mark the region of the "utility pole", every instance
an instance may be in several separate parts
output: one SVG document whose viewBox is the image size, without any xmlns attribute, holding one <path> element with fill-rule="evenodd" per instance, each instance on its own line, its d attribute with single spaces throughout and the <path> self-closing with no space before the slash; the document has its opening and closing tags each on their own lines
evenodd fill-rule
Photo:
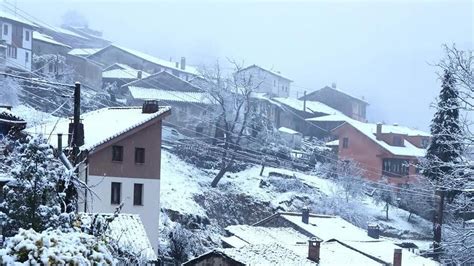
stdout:
<svg viewBox="0 0 474 266">
<path fill-rule="evenodd" d="M 303 108 L 303 112 L 306 112 L 306 91 L 304 91 L 304 95 L 303 98 L 304 96 Z"/>
<path fill-rule="evenodd" d="M 75 167 L 78 163 L 79 148 L 80 144 L 79 140 L 80 132 L 80 94 L 81 84 L 78 82 L 75 83 L 74 96 L 74 115 L 73 120 L 72 145 L 72 162 Z"/>
</svg>

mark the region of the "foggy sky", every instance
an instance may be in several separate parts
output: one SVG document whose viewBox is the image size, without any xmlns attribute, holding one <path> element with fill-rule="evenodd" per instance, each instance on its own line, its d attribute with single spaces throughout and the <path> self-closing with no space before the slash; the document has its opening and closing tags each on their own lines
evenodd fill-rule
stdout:
<svg viewBox="0 0 474 266">
<path fill-rule="evenodd" d="M 369 103 L 368 118 L 374 122 L 399 123 L 427 130 L 433 111 L 430 106 L 439 92 L 440 85 L 434 65 L 443 55 L 442 44 L 456 44 L 457 48 L 472 49 L 473 41 L 473 1 L 321 1 L 317 2 L 301 1 L 274 2 L 268 1 L 253 2 L 249 1 L 176 1 L 172 2 L 148 1 L 63 1 L 19 1 L 15 4 L 23 10 L 50 24 L 59 25 L 63 14 L 70 10 L 76 10 L 86 17 L 91 28 L 101 30 L 106 38 L 126 47 L 137 49 L 162 58 L 177 60 L 182 56 L 187 57 L 187 63 L 192 65 L 211 64 L 217 59 L 225 60 L 226 57 L 275 69 L 294 80 L 292 91 L 312 91 L 335 82 L 339 88 L 357 96 L 364 96 Z"/>
</svg>

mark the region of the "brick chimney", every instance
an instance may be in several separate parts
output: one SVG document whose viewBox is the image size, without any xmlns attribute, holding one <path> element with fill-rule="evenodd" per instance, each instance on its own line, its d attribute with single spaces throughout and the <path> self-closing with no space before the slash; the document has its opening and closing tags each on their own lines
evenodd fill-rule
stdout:
<svg viewBox="0 0 474 266">
<path fill-rule="evenodd" d="M 137 77 L 138 79 L 142 79 L 142 72 L 140 69 L 137 73 Z"/>
<path fill-rule="evenodd" d="M 154 100 L 145 100 L 142 106 L 142 113 L 144 114 L 148 114 L 157 112 L 159 109 L 158 101 Z"/>
<path fill-rule="evenodd" d="M 322 241 L 315 238 L 311 238 L 313 239 L 308 240 L 308 259 L 309 259 L 317 263 L 319 263 L 320 259 L 320 245 Z"/>
<path fill-rule="evenodd" d="M 183 70 L 185 70 L 186 64 L 186 58 L 185 57 L 181 57 L 181 61 L 180 68 Z"/>
<path fill-rule="evenodd" d="M 306 206 L 304 209 L 303 207 L 302 214 L 302 221 L 303 223 L 308 224 L 309 222 L 309 210 Z"/>
<path fill-rule="evenodd" d="M 368 224 L 368 228 L 367 232 L 369 237 L 371 237 L 375 239 L 379 239 L 380 233 L 380 229 L 378 225 L 376 224 Z"/>
<path fill-rule="evenodd" d="M 402 264 L 402 249 L 394 249 L 393 266 L 401 266 Z"/>
<path fill-rule="evenodd" d="M 380 123 L 377 123 L 376 128 L 376 138 L 377 140 L 381 140 L 382 130 L 382 123 L 378 122 Z"/>
</svg>

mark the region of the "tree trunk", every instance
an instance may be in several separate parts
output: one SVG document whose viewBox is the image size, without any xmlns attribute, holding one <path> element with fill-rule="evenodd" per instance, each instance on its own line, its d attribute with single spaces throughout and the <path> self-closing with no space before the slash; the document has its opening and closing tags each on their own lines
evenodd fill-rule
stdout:
<svg viewBox="0 0 474 266">
<path fill-rule="evenodd" d="M 434 230 L 434 237 L 433 248 L 434 258 L 439 261 L 442 250 L 441 244 L 442 236 L 442 230 L 443 218 L 444 206 L 445 192 L 443 191 L 437 191 L 437 193 L 439 197 L 438 209 L 435 217 Z"/>
<path fill-rule="evenodd" d="M 387 201 L 386 206 L 386 218 L 387 222 L 389 218 L 388 214 L 389 210 L 389 205 Z"/>
<path fill-rule="evenodd" d="M 228 170 L 232 164 L 232 162 L 227 163 L 227 164 L 223 162 L 222 166 L 220 170 L 213 180 L 211 184 L 211 187 L 215 188 L 221 179 L 225 174 Z"/>
</svg>

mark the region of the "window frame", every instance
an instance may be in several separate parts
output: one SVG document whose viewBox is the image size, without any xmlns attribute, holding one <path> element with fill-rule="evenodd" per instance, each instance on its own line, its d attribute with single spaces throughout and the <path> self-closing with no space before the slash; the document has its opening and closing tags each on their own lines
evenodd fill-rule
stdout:
<svg viewBox="0 0 474 266">
<path fill-rule="evenodd" d="M 114 205 L 118 205 L 121 203 L 121 199 L 122 183 L 120 182 L 111 182 L 111 204 Z M 118 191 L 118 192 L 116 191 L 117 189 Z M 119 194 L 116 194 L 117 192 Z M 119 196 L 114 196 L 117 195 Z M 115 191 L 116 193 L 114 193 Z"/>
<path fill-rule="evenodd" d="M 3 30 L 2 28 L 3 32 L 3 35 L 8 35 L 9 33 L 9 25 L 5 23 L 4 25 L 3 23 Z"/>
<path fill-rule="evenodd" d="M 400 177 L 398 178 L 404 177 L 409 175 L 409 166 L 410 162 L 408 159 L 388 158 L 383 158 L 382 161 L 382 174 L 383 176 L 396 177 Z"/>
<path fill-rule="evenodd" d="M 112 162 L 123 162 L 124 156 L 124 147 L 121 145 L 113 145 L 112 148 Z M 116 150 L 117 148 L 119 152 L 120 150 L 120 158 L 116 158 Z"/>
<path fill-rule="evenodd" d="M 145 148 L 139 147 L 135 147 L 135 160 L 134 158 L 135 164 L 144 164 L 146 159 L 145 152 Z M 139 159 L 139 151 L 142 152 L 142 161 L 137 160 Z"/>
<path fill-rule="evenodd" d="M 133 200 L 133 205 L 136 206 L 143 206 L 143 204 L 144 184 L 142 183 L 134 183 Z M 137 197 L 138 195 L 136 194 L 139 194 L 139 198 Z M 139 191 L 139 193 L 136 192 Z M 136 189 L 139 188 L 138 190 Z"/>
<path fill-rule="evenodd" d="M 349 146 L 349 138 L 347 137 L 343 137 L 342 142 L 342 148 L 347 149 Z"/>
<path fill-rule="evenodd" d="M 30 40 L 30 31 L 26 30 L 25 30 L 25 41 L 29 42 Z"/>
</svg>

